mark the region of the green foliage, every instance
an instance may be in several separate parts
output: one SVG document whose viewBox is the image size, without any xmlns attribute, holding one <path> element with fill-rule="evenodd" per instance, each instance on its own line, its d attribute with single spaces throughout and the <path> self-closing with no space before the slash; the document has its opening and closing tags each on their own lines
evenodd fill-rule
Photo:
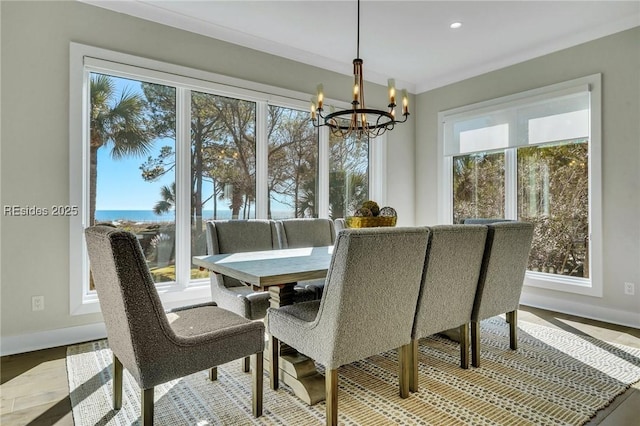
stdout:
<svg viewBox="0 0 640 426">
<path fill-rule="evenodd" d="M 154 205 L 153 210 L 156 215 L 160 215 L 166 213 L 175 208 L 176 196 L 176 185 L 174 181 L 170 186 L 162 186 L 161 191 L 161 200 Z"/>
</svg>

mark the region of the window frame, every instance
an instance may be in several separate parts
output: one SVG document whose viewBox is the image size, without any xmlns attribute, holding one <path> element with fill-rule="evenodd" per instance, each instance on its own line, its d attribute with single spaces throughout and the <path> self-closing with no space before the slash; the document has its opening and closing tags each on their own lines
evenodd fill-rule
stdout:
<svg viewBox="0 0 640 426">
<path fill-rule="evenodd" d="M 588 76 L 465 106 L 444 111 L 438 112 L 438 164 L 440 184 L 438 186 L 438 219 L 440 223 L 453 223 L 453 155 L 448 154 L 446 123 L 451 120 L 465 118 L 495 111 L 500 111 L 549 99 L 582 90 L 588 90 L 590 111 L 589 124 L 590 132 L 588 146 L 589 196 L 588 216 L 589 220 L 589 252 L 590 278 L 573 277 L 530 271 L 526 271 L 524 285 L 526 286 L 597 297 L 603 297 L 603 246 L 602 223 L 602 142 L 601 132 L 602 108 L 602 74 L 594 74 Z M 513 145 L 499 150 L 505 152 L 505 219 L 517 219 L 517 146 Z"/>
<path fill-rule="evenodd" d="M 79 206 L 80 214 L 70 218 L 69 231 L 70 315 L 78 315 L 100 312 L 97 294 L 89 290 L 87 279 L 89 267 L 83 232 L 88 223 L 88 150 L 89 122 L 86 107 L 89 101 L 89 74 L 93 72 L 176 87 L 176 182 L 179 204 L 190 205 L 190 181 L 189 156 L 191 151 L 190 126 L 183 123 L 190 123 L 190 91 L 196 91 L 256 102 L 256 218 L 267 219 L 268 194 L 267 189 L 268 168 L 267 109 L 271 105 L 307 111 L 309 94 L 239 79 L 223 75 L 82 44 L 70 42 L 69 103 L 69 196 L 70 204 Z M 171 283 L 158 283 L 157 289 L 166 308 L 210 299 L 209 279 L 190 279 L 191 252 L 189 215 L 186 209 L 176 209 L 176 281 Z M 369 184 L 371 197 L 384 201 L 385 190 L 386 136 L 370 140 L 369 159 Z M 318 217 L 328 217 L 329 173 L 328 167 L 329 147 L 329 131 L 324 127 L 319 129 L 318 166 Z M 326 103 L 341 108 L 350 107 L 347 103 L 328 99 Z"/>
</svg>

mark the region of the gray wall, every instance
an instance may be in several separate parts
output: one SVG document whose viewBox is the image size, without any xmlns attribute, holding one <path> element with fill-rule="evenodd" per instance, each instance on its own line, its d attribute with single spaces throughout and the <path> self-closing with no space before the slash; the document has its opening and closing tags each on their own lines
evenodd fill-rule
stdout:
<svg viewBox="0 0 640 426">
<path fill-rule="evenodd" d="M 416 224 L 436 224 L 438 207 L 437 190 L 438 177 L 437 166 L 437 114 L 441 111 L 597 73 L 603 73 L 602 137 L 604 268 L 604 294 L 602 298 L 582 296 L 541 289 L 525 288 L 522 302 L 594 318 L 640 326 L 640 77 L 640 27 L 629 30 L 421 94 L 417 96 L 416 139 Z M 623 282 L 636 282 L 636 296 L 624 295 Z"/>
<path fill-rule="evenodd" d="M 311 94 L 319 82 L 323 82 L 327 97 L 347 101 L 351 88 L 351 78 L 310 66 L 77 2 L 6 2 L 1 2 L 2 129 L 1 134 L 1 205 L 44 206 L 69 203 L 69 42 L 77 42 Z M 102 322 L 100 314 L 69 316 L 69 220 L 52 217 L 1 217 L 1 337 L 33 339 L 42 337 L 42 332 Z M 387 154 L 387 202 L 398 210 L 401 224 L 412 225 L 414 221 L 414 125 L 404 124 L 389 134 Z M 367 97 L 372 105 L 386 105 L 386 87 L 367 84 Z M 31 312 L 32 295 L 45 295 L 45 311 Z M 351 72 L 351 66 L 346 66 L 345 73 Z"/>
</svg>

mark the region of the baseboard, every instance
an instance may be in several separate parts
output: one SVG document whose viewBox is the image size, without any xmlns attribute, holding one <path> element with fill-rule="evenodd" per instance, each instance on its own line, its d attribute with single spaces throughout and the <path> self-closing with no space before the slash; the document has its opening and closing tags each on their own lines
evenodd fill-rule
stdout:
<svg viewBox="0 0 640 426">
<path fill-rule="evenodd" d="M 104 323 L 95 323 L 86 325 L 19 335 L 9 336 L 2 336 L 0 340 L 0 355 L 3 356 L 68 345 L 104 338 L 106 337 L 106 329 Z"/>
<path fill-rule="evenodd" d="M 533 294 L 523 290 L 520 301 L 520 304 L 537 308 L 549 310 L 613 324 L 636 328 L 640 328 L 640 313 L 608 308 L 580 302 L 537 294 Z"/>
</svg>

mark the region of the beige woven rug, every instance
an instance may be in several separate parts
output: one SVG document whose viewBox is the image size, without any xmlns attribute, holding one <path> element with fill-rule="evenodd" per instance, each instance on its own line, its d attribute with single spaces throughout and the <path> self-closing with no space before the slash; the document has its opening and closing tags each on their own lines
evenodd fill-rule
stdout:
<svg viewBox="0 0 640 426">
<path fill-rule="evenodd" d="M 496 317 L 482 323 L 482 367 L 460 370 L 458 345 L 444 338 L 434 337 L 422 340 L 420 348 L 420 391 L 403 400 L 398 396 L 397 357 L 393 351 L 340 368 L 339 423 L 350 425 L 582 425 L 640 378 L 640 350 L 520 321 L 519 350 L 511 351 L 508 346 L 508 328 L 503 319 Z M 155 420 L 158 425 L 324 425 L 324 402 L 309 407 L 294 396 L 285 384 L 277 392 L 271 390 L 265 375 L 264 416 L 258 419 L 251 418 L 250 374 L 240 372 L 240 365 L 238 361 L 219 367 L 218 382 L 209 382 L 205 371 L 155 387 Z M 139 422 L 139 388 L 125 370 L 123 408 L 117 413 L 111 409 L 111 354 L 105 340 L 68 347 L 67 366 L 75 425 L 131 425 Z"/>
</svg>

